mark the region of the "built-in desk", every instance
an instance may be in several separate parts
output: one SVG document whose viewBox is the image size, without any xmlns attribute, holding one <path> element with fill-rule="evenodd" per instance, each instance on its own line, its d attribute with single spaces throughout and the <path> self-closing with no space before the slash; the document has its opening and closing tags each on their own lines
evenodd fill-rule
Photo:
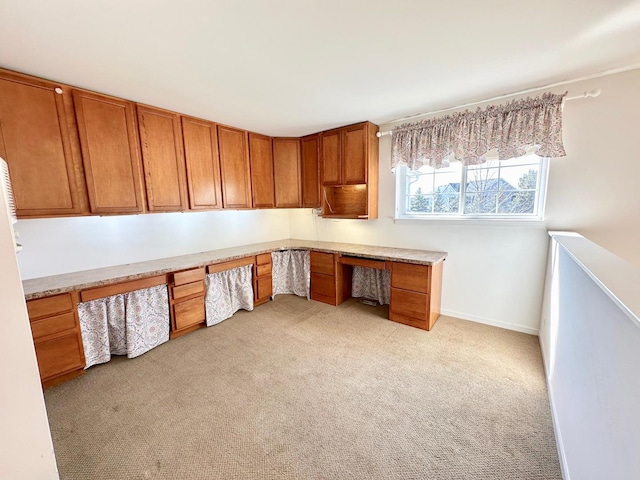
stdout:
<svg viewBox="0 0 640 480">
<path fill-rule="evenodd" d="M 23 286 L 29 309 L 43 385 L 51 385 L 80 374 L 84 366 L 77 313 L 78 302 L 145 287 L 150 281 L 154 285 L 168 283 L 170 293 L 171 333 L 172 337 L 203 327 L 203 307 L 204 297 L 202 281 L 205 266 L 209 273 L 238 264 L 254 264 L 253 285 L 256 305 L 268 300 L 271 294 L 271 252 L 287 250 L 310 250 L 311 299 L 337 305 L 351 297 L 351 273 L 354 266 L 390 271 L 390 293 L 389 319 L 426 330 L 431 328 L 439 316 L 442 278 L 442 264 L 447 255 L 443 252 L 403 249 L 352 244 L 288 239 L 128 264 L 26 280 Z"/>
<path fill-rule="evenodd" d="M 390 271 L 390 283 L 389 319 L 398 322 L 426 330 L 430 330 L 440 315 L 443 264 L 444 258 L 434 262 L 409 263 L 397 257 L 392 260 L 358 256 L 352 254 L 320 252 L 314 249 L 311 253 L 311 299 L 337 306 L 352 296 L 352 267 L 359 267 Z"/>
</svg>

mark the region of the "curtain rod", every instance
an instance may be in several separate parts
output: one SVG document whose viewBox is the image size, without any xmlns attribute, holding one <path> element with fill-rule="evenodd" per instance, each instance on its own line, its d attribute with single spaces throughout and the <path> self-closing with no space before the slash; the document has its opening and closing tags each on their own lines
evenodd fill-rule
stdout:
<svg viewBox="0 0 640 480">
<path fill-rule="evenodd" d="M 456 106 L 438 110 L 405 117 L 389 122 L 387 123 L 393 123 L 405 120 L 409 120 L 420 117 L 469 107 L 506 98 L 539 90 L 537 87 L 536 89 L 527 90 L 510 94 L 500 96 Z M 564 98 L 563 102 L 584 98 L 597 97 L 601 94 L 601 89 L 592 89 L 594 90 L 587 91 L 582 94 Z M 390 135 L 393 131 L 383 131 L 376 134 L 378 138 L 383 136 Z"/>
</svg>

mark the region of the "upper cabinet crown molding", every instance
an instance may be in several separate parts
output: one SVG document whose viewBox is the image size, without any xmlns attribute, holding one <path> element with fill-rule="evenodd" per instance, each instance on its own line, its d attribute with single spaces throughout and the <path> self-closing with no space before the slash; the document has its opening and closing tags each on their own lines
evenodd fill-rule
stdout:
<svg viewBox="0 0 640 480">
<path fill-rule="evenodd" d="M 252 208 L 251 185 L 251 180 L 248 145 L 248 132 L 227 126 L 218 125 L 218 139 L 221 171 L 224 208 L 239 209 L 248 209 Z"/>
<path fill-rule="evenodd" d="M 139 213 L 145 211 L 141 173 L 140 149 L 138 139 L 138 126 L 136 120 L 135 105 L 131 102 L 112 97 L 73 89 L 73 95 L 86 179 L 91 211 L 95 213 Z"/>
<path fill-rule="evenodd" d="M 179 115 L 173 112 L 138 104 L 137 110 L 148 207 L 150 211 L 185 211 L 188 207 L 187 184 L 182 132 Z"/>
<path fill-rule="evenodd" d="M 182 126 L 190 207 L 193 210 L 221 209 L 223 205 L 218 144 L 217 127 L 215 123 L 191 117 L 182 116 Z"/>
<path fill-rule="evenodd" d="M 7 71 L 0 70 L 0 155 L 8 162 L 18 217 L 65 215 L 78 215 L 87 212 L 88 208 L 80 154 L 73 111 L 73 103 L 69 87 L 62 85 Z"/>
</svg>

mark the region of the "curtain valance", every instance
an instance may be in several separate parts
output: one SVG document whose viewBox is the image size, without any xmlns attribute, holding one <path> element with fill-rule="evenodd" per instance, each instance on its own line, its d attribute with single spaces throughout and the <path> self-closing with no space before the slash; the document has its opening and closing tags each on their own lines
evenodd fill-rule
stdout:
<svg viewBox="0 0 640 480">
<path fill-rule="evenodd" d="M 563 94 L 547 93 L 539 97 L 516 100 L 503 105 L 495 105 L 473 111 L 465 111 L 442 117 L 429 119 L 414 123 L 401 124 L 392 131 L 392 168 L 399 164 L 407 164 L 413 171 L 425 165 L 437 168 L 448 166 L 449 158 L 458 160 L 465 165 L 484 163 L 487 152 L 495 149 L 500 160 L 521 156 L 532 151 L 543 157 L 560 157 L 565 155 L 562 139 L 562 101 L 567 92 Z"/>
</svg>

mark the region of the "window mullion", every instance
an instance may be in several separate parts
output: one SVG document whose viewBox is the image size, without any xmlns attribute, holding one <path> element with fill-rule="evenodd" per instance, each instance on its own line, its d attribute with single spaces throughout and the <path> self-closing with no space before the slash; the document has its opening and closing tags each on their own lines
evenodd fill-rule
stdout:
<svg viewBox="0 0 640 480">
<path fill-rule="evenodd" d="M 494 210 L 493 214 L 498 214 L 499 203 L 500 193 L 500 189 L 501 181 L 500 183 L 501 175 L 501 161 L 498 161 L 498 173 L 496 187 L 495 201 Z"/>
<path fill-rule="evenodd" d="M 461 174 L 460 195 L 458 205 L 458 215 L 463 215 L 465 210 L 466 196 L 467 171 L 467 166 L 463 164 L 461 170 Z"/>
</svg>

